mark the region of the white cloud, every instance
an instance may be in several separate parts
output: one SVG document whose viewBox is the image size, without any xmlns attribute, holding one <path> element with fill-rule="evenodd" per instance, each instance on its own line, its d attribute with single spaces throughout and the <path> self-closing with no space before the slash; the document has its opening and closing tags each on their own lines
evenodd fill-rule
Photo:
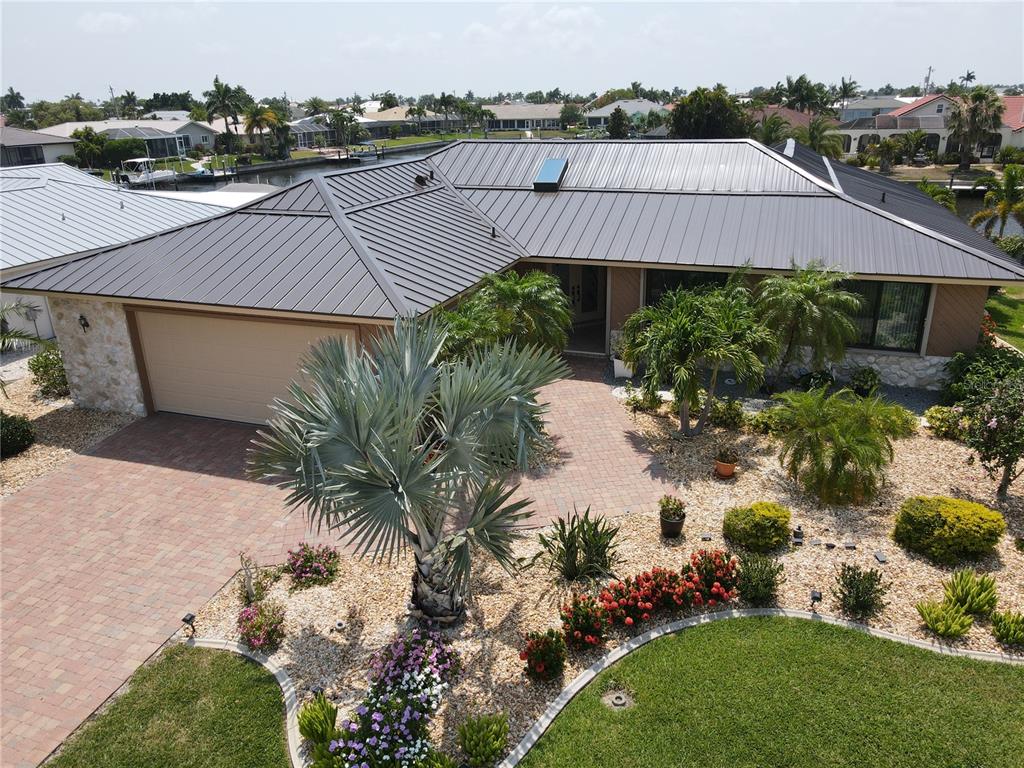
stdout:
<svg viewBox="0 0 1024 768">
<path fill-rule="evenodd" d="M 531 50 L 547 52 L 560 51 L 575 54 L 597 47 L 593 33 L 604 25 L 604 20 L 591 6 L 553 6 L 542 8 L 532 4 L 516 4 L 501 5 L 496 11 L 494 23 L 488 24 L 478 20 L 470 23 L 463 29 L 462 38 L 480 45 L 488 46 L 499 42 L 508 49 L 521 54 Z"/>
<path fill-rule="evenodd" d="M 103 34 L 110 35 L 126 33 L 138 27 L 138 20 L 134 17 L 122 13 L 105 11 L 103 12 L 87 12 L 78 17 L 77 24 L 80 29 L 89 34 Z"/>
</svg>

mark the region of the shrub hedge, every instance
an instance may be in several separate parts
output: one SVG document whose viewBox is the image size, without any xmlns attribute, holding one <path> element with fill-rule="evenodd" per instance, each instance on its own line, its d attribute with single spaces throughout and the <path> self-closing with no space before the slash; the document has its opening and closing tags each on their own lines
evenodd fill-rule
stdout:
<svg viewBox="0 0 1024 768">
<path fill-rule="evenodd" d="M 53 398 L 67 397 L 70 393 L 61 353 L 57 346 L 46 346 L 29 359 L 28 366 L 38 390 L 44 397 Z"/>
<path fill-rule="evenodd" d="M 0 410 L 0 458 L 7 458 L 19 454 L 28 448 L 35 441 L 35 434 L 31 422 L 24 416 L 6 413 Z"/>
<path fill-rule="evenodd" d="M 723 533 L 733 544 L 752 552 L 765 553 L 779 546 L 787 541 L 791 516 L 789 508 L 776 503 L 760 501 L 744 507 L 735 507 L 726 511 L 723 523 Z"/>
<path fill-rule="evenodd" d="M 1007 528 L 1001 514 L 980 504 L 950 497 L 937 496 L 933 497 L 913 497 L 903 502 L 897 516 L 893 536 L 896 542 L 910 550 L 926 556 L 938 563 L 952 565 L 964 559 L 975 559 L 991 552 Z"/>
</svg>

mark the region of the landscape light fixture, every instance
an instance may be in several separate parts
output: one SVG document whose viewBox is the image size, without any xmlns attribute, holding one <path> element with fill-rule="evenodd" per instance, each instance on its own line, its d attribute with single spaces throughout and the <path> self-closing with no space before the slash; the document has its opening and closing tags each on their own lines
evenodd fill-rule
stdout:
<svg viewBox="0 0 1024 768">
<path fill-rule="evenodd" d="M 874 554 L 875 559 L 881 564 L 887 563 L 887 556 L 881 551 L 876 551 Z"/>
<path fill-rule="evenodd" d="M 194 624 L 196 616 L 193 613 L 189 612 L 182 618 L 183 625 L 187 626 L 189 628 L 191 637 L 195 637 L 195 628 Z"/>
<path fill-rule="evenodd" d="M 804 542 L 804 533 L 801 525 L 798 525 L 793 532 L 793 544 L 797 546 L 801 546 Z"/>
<path fill-rule="evenodd" d="M 815 589 L 811 589 L 810 593 L 811 605 L 812 612 L 816 612 L 816 605 L 822 601 L 822 594 L 820 590 Z"/>
<path fill-rule="evenodd" d="M 90 325 L 87 319 L 84 314 L 79 316 L 78 322 L 84 333 L 89 329 Z"/>
</svg>

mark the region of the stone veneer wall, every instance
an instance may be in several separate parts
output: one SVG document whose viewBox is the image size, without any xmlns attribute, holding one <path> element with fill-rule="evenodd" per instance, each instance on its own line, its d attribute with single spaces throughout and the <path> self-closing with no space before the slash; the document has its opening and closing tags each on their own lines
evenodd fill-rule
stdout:
<svg viewBox="0 0 1024 768">
<path fill-rule="evenodd" d="M 81 406 L 101 410 L 130 412 L 144 416 L 145 408 L 141 383 L 132 348 L 124 310 L 120 304 L 78 298 L 50 298 L 49 303 L 54 327 L 63 356 L 66 373 L 73 399 Z M 84 316 L 90 325 L 85 332 L 79 325 L 79 316 Z"/>
<path fill-rule="evenodd" d="M 936 390 L 940 389 L 946 376 L 945 367 L 950 357 L 909 354 L 901 354 L 869 350 L 847 349 L 845 359 L 835 366 L 835 374 L 841 378 L 848 378 L 854 368 L 870 366 L 878 370 L 883 382 L 888 385 Z"/>
</svg>

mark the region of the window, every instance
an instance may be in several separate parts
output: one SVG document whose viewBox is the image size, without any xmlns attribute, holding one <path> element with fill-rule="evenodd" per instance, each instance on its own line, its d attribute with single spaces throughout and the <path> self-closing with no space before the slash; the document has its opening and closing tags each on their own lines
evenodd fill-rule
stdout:
<svg viewBox="0 0 1024 768">
<path fill-rule="evenodd" d="M 916 353 L 920 348 L 930 292 L 930 285 L 921 283 L 883 282 L 875 281 L 849 281 L 847 289 L 861 296 L 863 300 L 862 308 L 853 319 L 860 336 L 851 346 Z"/>
<path fill-rule="evenodd" d="M 679 287 L 692 288 L 704 285 L 716 286 L 725 284 L 728 278 L 728 274 L 723 272 L 712 272 L 677 270 L 647 269 L 646 273 L 645 304 L 656 304 L 664 294 Z"/>
<path fill-rule="evenodd" d="M 936 107 L 936 113 L 941 115 L 944 111 L 945 104 L 940 102 Z"/>
</svg>

